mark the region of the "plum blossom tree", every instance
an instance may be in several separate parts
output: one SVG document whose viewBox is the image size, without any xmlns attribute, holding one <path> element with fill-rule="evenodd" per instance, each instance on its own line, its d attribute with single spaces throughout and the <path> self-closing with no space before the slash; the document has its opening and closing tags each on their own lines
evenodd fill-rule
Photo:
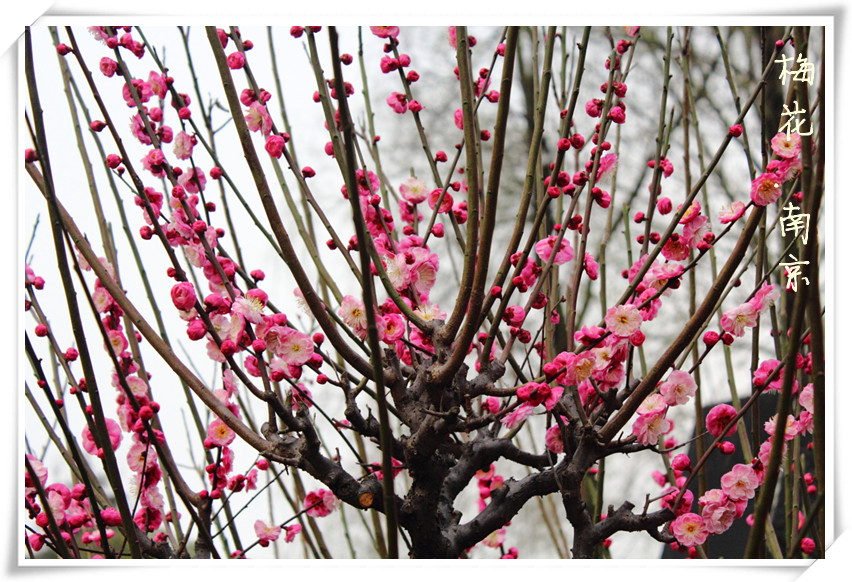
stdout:
<svg viewBox="0 0 852 582">
<path fill-rule="evenodd" d="M 48 550 L 64 558 L 248 558 L 300 544 L 306 556 L 358 553 L 390 558 L 524 557 L 523 511 L 541 510 L 537 528 L 553 542 L 542 555 L 579 558 L 610 557 L 613 536 L 632 531 L 695 557 L 714 557 L 707 544 L 740 520 L 751 520 L 745 557 L 825 555 L 824 364 L 820 226 L 825 158 L 823 29 L 503 28 L 474 33 L 454 26 L 441 46 L 449 65 L 427 81 L 416 69 L 431 65 L 405 37 L 418 31 L 392 26 L 346 29 L 292 26 L 287 37 L 268 28 L 266 44 L 239 28 L 178 29 L 176 36 L 132 26 L 26 30 L 27 206 L 49 216 L 48 235 L 34 234 L 25 272 L 27 399 L 24 553 L 33 559 Z M 620 471 L 652 474 L 659 486 L 646 488 L 642 507 L 609 485 Z M 779 393 L 777 415 L 748 434 L 744 425 L 770 391 Z M 779 132 L 779 114 L 796 103 L 813 132 Z M 793 53 L 811 66 L 781 89 L 778 63 Z M 720 454 L 740 460 L 718 483 L 707 482 L 706 464 Z M 780 484 L 788 531 L 774 531 L 768 518 Z M 305 61 L 304 76 L 281 74 L 280 52 Z M 753 69 L 728 47 L 765 48 Z M 83 182 L 67 180 L 69 156 L 85 168 Z M 60 117 L 46 93 L 65 95 L 68 110 Z M 326 539 L 341 527 L 348 545 L 334 548 Z M 42 62 L 48 46 L 59 56 L 56 72 Z M 62 131 L 73 136 L 76 152 L 58 144 Z M 729 394 L 712 390 L 714 366 Z M 292 115 L 297 100 L 319 116 Z M 748 370 L 742 397 L 736 370 Z M 724 399 L 704 417 L 701 406 Z M 84 182 L 92 200 L 78 200 Z"/>
</svg>

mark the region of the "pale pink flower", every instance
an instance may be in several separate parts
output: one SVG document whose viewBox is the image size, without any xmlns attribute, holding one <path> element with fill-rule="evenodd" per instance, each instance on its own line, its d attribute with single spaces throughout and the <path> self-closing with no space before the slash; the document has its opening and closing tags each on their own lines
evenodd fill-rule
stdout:
<svg viewBox="0 0 852 582">
<path fill-rule="evenodd" d="M 127 455 L 127 462 L 130 469 L 135 472 L 140 472 L 156 463 L 157 456 L 155 448 L 145 443 L 135 442 L 131 447 Z"/>
<path fill-rule="evenodd" d="M 417 204 L 426 200 L 428 193 L 426 185 L 423 181 L 411 176 L 405 182 L 400 185 L 399 190 L 401 196 L 407 201 L 413 204 Z"/>
<path fill-rule="evenodd" d="M 746 207 L 744 203 L 740 201 L 735 201 L 728 205 L 723 207 L 719 212 L 718 218 L 723 225 L 737 220 L 743 216 Z"/>
<path fill-rule="evenodd" d="M 425 304 L 415 310 L 415 313 L 425 321 L 440 320 L 446 320 L 447 314 L 441 310 L 437 304 Z"/>
<path fill-rule="evenodd" d="M 814 391 L 813 384 L 809 382 L 802 390 L 799 395 L 798 399 L 801 406 L 810 414 L 814 414 L 814 404 L 813 400 L 814 396 Z"/>
<path fill-rule="evenodd" d="M 137 375 L 132 375 L 126 377 L 126 382 L 131 392 L 136 398 L 147 397 L 148 395 L 148 386 L 145 380 Z"/>
<path fill-rule="evenodd" d="M 533 414 L 534 406 L 527 403 L 525 403 L 506 415 L 500 421 L 505 425 L 507 429 L 513 429 L 520 425 L 523 421 Z"/>
<path fill-rule="evenodd" d="M 638 408 L 637 413 L 641 416 L 657 415 L 665 412 L 668 406 L 665 399 L 661 394 L 653 393 L 644 399 Z"/>
<path fill-rule="evenodd" d="M 536 243 L 535 248 L 536 252 L 543 262 L 547 262 L 556 247 L 557 236 L 553 235 L 549 235 L 548 237 Z M 559 246 L 556 250 L 556 254 L 552 264 L 560 265 L 569 261 L 574 257 L 574 252 L 569 242 L 563 238 L 559 243 Z"/>
<path fill-rule="evenodd" d="M 296 330 L 285 327 L 280 333 L 277 353 L 286 364 L 298 366 L 304 364 L 309 361 L 314 352 L 314 347 L 313 342 L 310 337 Z"/>
<path fill-rule="evenodd" d="M 183 131 L 181 131 L 175 136 L 173 149 L 175 156 L 179 159 L 184 160 L 188 159 L 192 156 L 193 148 L 196 142 L 196 138 Z"/>
<path fill-rule="evenodd" d="M 754 327 L 757 323 L 760 312 L 751 303 L 747 302 L 724 313 L 721 319 L 720 324 L 723 330 L 735 336 L 740 337 L 744 336 L 746 327 Z"/>
<path fill-rule="evenodd" d="M 766 311 L 774 302 L 780 298 L 780 291 L 772 284 L 764 283 L 762 286 L 748 302 L 750 304 L 758 311 L 762 313 Z"/>
<path fill-rule="evenodd" d="M 565 365 L 565 374 L 558 379 L 568 385 L 578 385 L 591 376 L 595 366 L 596 360 L 596 355 L 588 351 L 580 354 L 565 352 L 559 355 L 554 359 L 554 363 L 558 365 Z"/>
<path fill-rule="evenodd" d="M 439 264 L 437 255 L 421 247 L 413 247 L 410 251 L 415 256 L 415 261 L 411 266 L 411 282 L 415 290 L 422 296 L 427 295 L 434 285 L 437 279 L 437 273 Z"/>
<path fill-rule="evenodd" d="M 776 174 L 767 172 L 760 175 L 752 182 L 751 193 L 751 198 L 756 206 L 765 206 L 774 202 L 781 196 L 781 185 L 779 177 Z"/>
<path fill-rule="evenodd" d="M 699 503 L 702 507 L 702 511 L 701 515 L 705 526 L 709 534 L 719 534 L 728 530 L 738 516 L 738 508 L 736 503 L 728 498 L 721 489 L 712 489 L 699 499 Z"/>
<path fill-rule="evenodd" d="M 690 547 L 703 544 L 706 540 L 708 536 L 708 532 L 701 516 L 694 513 L 685 513 L 673 521 L 671 527 L 671 531 L 679 543 L 686 547 Z"/>
<path fill-rule="evenodd" d="M 639 329 L 643 320 L 642 315 L 638 309 L 633 305 L 622 304 L 609 308 L 605 317 L 606 329 L 618 337 L 629 337 Z"/>
<path fill-rule="evenodd" d="M 109 310 L 112 306 L 114 302 L 113 298 L 105 288 L 101 287 L 96 287 L 92 293 L 92 299 L 96 309 L 99 313 L 103 313 Z"/>
<path fill-rule="evenodd" d="M 773 152 L 781 158 L 789 159 L 798 157 L 801 152 L 801 139 L 799 133 L 791 133 L 788 138 L 787 133 L 781 132 L 773 137 L 770 144 Z"/>
<path fill-rule="evenodd" d="M 277 540 L 281 532 L 281 526 L 274 526 L 258 519 L 254 524 L 254 529 L 259 541 L 260 541 L 261 545 L 265 545 L 269 543 Z"/>
<path fill-rule="evenodd" d="M 785 427 L 784 440 L 787 441 L 791 440 L 799 433 L 799 428 L 796 419 L 793 415 L 788 415 L 786 420 Z M 774 437 L 777 421 L 777 413 L 764 423 L 764 428 L 767 434 Z"/>
<path fill-rule="evenodd" d="M 395 290 L 400 291 L 408 287 L 411 281 L 411 270 L 406 261 L 405 253 L 401 253 L 391 258 L 386 258 L 385 265 L 386 272 L 391 283 Z"/>
<path fill-rule="evenodd" d="M 673 406 L 686 404 L 691 397 L 695 395 L 697 389 L 697 385 L 689 373 L 681 370 L 676 370 L 671 373 L 669 377 L 660 387 L 660 392 L 668 405 Z"/>
<path fill-rule="evenodd" d="M 200 190 L 203 191 L 206 186 L 206 177 L 204 173 L 200 168 L 196 167 L 185 171 L 178 177 L 178 183 L 190 194 L 198 194 Z"/>
<path fill-rule="evenodd" d="M 258 101 L 254 101 L 246 111 L 245 115 L 248 128 L 252 131 L 260 131 L 264 137 L 268 136 L 272 128 L 272 120 L 265 106 Z"/>
<path fill-rule="evenodd" d="M 345 324 L 353 328 L 366 328 L 367 324 L 367 320 L 366 311 L 363 302 L 350 295 L 343 297 L 340 309 L 339 308 L 338 313 Z"/>
<path fill-rule="evenodd" d="M 116 355 L 122 354 L 128 347 L 128 342 L 123 332 L 120 330 L 108 330 L 107 335 L 110 345 Z"/>
<path fill-rule="evenodd" d="M 759 484 L 758 478 L 754 470 L 751 466 L 743 464 L 736 464 L 732 470 L 724 474 L 720 481 L 723 492 L 732 500 L 750 499 L 754 497 L 755 491 Z"/>
<path fill-rule="evenodd" d="M 27 454 L 26 457 L 42 487 L 44 487 L 46 483 L 48 475 L 47 468 L 34 455 Z M 31 479 L 29 471 L 25 471 L 25 494 L 28 496 L 35 495 L 36 489 Z"/>
<path fill-rule="evenodd" d="M 304 506 L 307 511 L 307 514 L 313 517 L 324 517 L 330 514 L 340 503 L 331 491 L 322 488 L 315 491 L 308 492 L 305 498 Z"/>
<path fill-rule="evenodd" d="M 673 428 L 673 422 L 664 417 L 662 413 L 640 416 L 634 423 L 632 429 L 632 433 L 637 436 L 637 440 L 640 444 L 647 445 L 656 444 L 659 437 L 670 432 Z"/>
<path fill-rule="evenodd" d="M 263 322 L 262 313 L 265 306 L 261 300 L 256 297 L 248 296 L 238 297 L 234 300 L 231 308 L 232 312 L 240 315 L 246 320 L 256 324 Z"/>
<path fill-rule="evenodd" d="M 618 155 L 614 153 L 610 153 L 605 155 L 600 159 L 596 181 L 601 182 L 612 175 L 616 170 L 618 162 Z"/>
<path fill-rule="evenodd" d="M 219 418 L 216 418 L 208 425 L 207 438 L 214 446 L 227 446 L 235 439 L 236 433 Z"/>
</svg>

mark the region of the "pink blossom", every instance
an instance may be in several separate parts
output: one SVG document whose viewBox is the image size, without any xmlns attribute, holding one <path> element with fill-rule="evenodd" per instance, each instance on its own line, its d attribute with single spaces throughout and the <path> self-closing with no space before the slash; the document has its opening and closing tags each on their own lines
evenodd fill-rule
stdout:
<svg viewBox="0 0 852 582">
<path fill-rule="evenodd" d="M 699 504 L 702 508 L 702 518 L 707 529 L 710 534 L 720 534 L 729 529 L 735 519 L 742 514 L 737 503 L 729 499 L 721 489 L 713 489 L 706 492 L 699 500 Z"/>
<path fill-rule="evenodd" d="M 426 200 L 428 194 L 426 188 L 426 184 L 421 180 L 414 177 L 409 177 L 399 188 L 400 194 L 404 199 L 412 204 L 417 204 Z"/>
<path fill-rule="evenodd" d="M 138 141 L 144 145 L 151 145 L 152 142 L 145 129 L 145 124 L 138 113 L 131 118 L 131 133 L 136 137 Z"/>
<path fill-rule="evenodd" d="M 449 192 L 443 192 L 443 199 L 441 199 L 442 189 L 438 188 L 431 191 L 428 196 L 428 202 L 430 209 L 434 210 L 440 198 L 441 202 L 437 212 L 442 213 L 446 213 L 451 210 L 454 202 L 452 197 Z"/>
<path fill-rule="evenodd" d="M 370 29 L 373 34 L 379 38 L 392 38 L 396 39 L 399 33 L 399 27 L 395 26 L 371 26 Z"/>
<path fill-rule="evenodd" d="M 773 284 L 764 283 L 762 286 L 748 302 L 750 304 L 758 311 L 762 313 L 766 311 L 774 302 L 780 298 L 780 292 Z"/>
<path fill-rule="evenodd" d="M 705 425 L 709 433 L 715 437 L 719 437 L 727 424 L 736 416 L 737 412 L 733 406 L 726 404 L 718 404 L 711 409 L 707 415 L 705 421 Z M 733 425 L 724 436 L 730 436 L 736 432 L 736 425 Z"/>
<path fill-rule="evenodd" d="M 548 428 L 545 434 L 545 442 L 548 449 L 555 454 L 560 454 L 564 452 L 564 445 L 561 434 L 560 428 L 558 424 L 555 424 Z"/>
<path fill-rule="evenodd" d="M 534 407 L 528 403 L 525 403 L 506 415 L 500 421 L 505 425 L 507 429 L 513 429 L 520 425 L 527 418 L 533 414 Z"/>
<path fill-rule="evenodd" d="M 735 336 L 740 337 L 744 336 L 746 327 L 752 327 L 756 326 L 760 313 L 752 304 L 747 302 L 724 313 L 720 323 L 723 330 Z"/>
<path fill-rule="evenodd" d="M 206 177 L 203 171 L 200 168 L 196 167 L 182 173 L 178 178 L 178 182 L 185 190 L 188 194 L 198 194 L 200 190 L 204 190 L 206 183 Z"/>
<path fill-rule="evenodd" d="M 665 398 L 660 393 L 653 393 L 644 399 L 638 408 L 637 413 L 641 416 L 648 416 L 657 415 L 665 412 L 668 405 Z"/>
<path fill-rule="evenodd" d="M 779 177 L 773 173 L 763 173 L 752 182 L 751 193 L 751 198 L 756 206 L 765 206 L 774 202 L 781 196 L 781 185 Z"/>
<path fill-rule="evenodd" d="M 798 434 L 799 430 L 798 424 L 796 418 L 792 415 L 788 415 L 786 420 L 785 427 L 784 440 L 787 441 L 791 440 Z M 777 421 L 777 413 L 764 423 L 764 428 L 767 434 L 774 437 Z"/>
<path fill-rule="evenodd" d="M 219 418 L 216 418 L 208 425 L 207 438 L 212 445 L 219 446 L 227 446 L 235 439 L 236 433 Z"/>
<path fill-rule="evenodd" d="M 379 330 L 380 338 L 384 343 L 393 344 L 403 336 L 405 331 L 405 321 L 401 315 L 395 313 L 391 313 L 383 316 L 383 324 Z"/>
<path fill-rule="evenodd" d="M 690 397 L 694 396 L 698 387 L 689 373 L 680 370 L 676 370 L 671 373 L 669 377 L 660 387 L 660 392 L 669 406 L 682 405 L 687 403 Z"/>
<path fill-rule="evenodd" d="M 686 547 L 704 544 L 709 533 L 703 521 L 702 517 L 694 513 L 684 513 L 673 521 L 671 525 L 671 531 L 679 543 Z"/>
<path fill-rule="evenodd" d="M 549 235 L 548 237 L 536 243 L 535 248 L 536 252 L 542 261 L 547 262 L 550 258 L 556 245 L 557 237 L 554 235 Z M 572 259 L 574 255 L 573 249 L 568 241 L 563 238 L 560 242 L 552 264 L 559 265 L 564 264 Z"/>
<path fill-rule="evenodd" d="M 801 152 L 801 139 L 799 133 L 791 133 L 788 138 L 787 133 L 781 132 L 773 137 L 771 141 L 771 148 L 775 154 L 781 158 L 789 159 L 798 157 Z"/>
<path fill-rule="evenodd" d="M 814 391 L 813 384 L 809 382 L 802 390 L 799 395 L 798 399 L 801 406 L 810 414 L 814 414 Z"/>
<path fill-rule="evenodd" d="M 175 136 L 173 149 L 175 156 L 179 159 L 184 160 L 189 159 L 192 155 L 193 148 L 196 142 L 196 138 L 185 132 L 181 131 Z"/>
<path fill-rule="evenodd" d="M 638 330 L 643 321 L 642 316 L 638 309 L 633 305 L 624 304 L 611 307 L 607 310 L 607 314 L 605 318 L 606 325 L 606 329 L 618 337 L 629 337 Z"/>
<path fill-rule="evenodd" d="M 750 499 L 754 497 L 755 491 L 759 484 L 758 478 L 754 470 L 751 466 L 743 464 L 736 464 L 733 469 L 722 476 L 720 482 L 722 490 L 729 499 L 734 500 Z"/>
<path fill-rule="evenodd" d="M 255 100 L 245 112 L 246 121 L 248 128 L 252 131 L 260 131 L 264 137 L 268 136 L 272 128 L 272 120 L 266 107 Z"/>
<path fill-rule="evenodd" d="M 273 542 L 277 540 L 281 532 L 281 526 L 274 526 L 258 519 L 254 524 L 254 529 L 261 545 L 266 545 L 270 542 Z"/>
<path fill-rule="evenodd" d="M 366 311 L 363 302 L 349 295 L 343 297 L 342 303 L 338 313 L 345 324 L 355 329 L 362 328 L 366 329 L 367 321 Z"/>
<path fill-rule="evenodd" d="M 188 311 L 194 307 L 197 299 L 193 284 L 189 282 L 181 282 L 174 285 L 171 291 L 171 296 L 173 303 L 179 310 Z"/>
<path fill-rule="evenodd" d="M 285 543 L 290 543 L 294 540 L 296 535 L 302 531 L 302 525 L 297 523 L 290 526 L 285 527 Z"/>
<path fill-rule="evenodd" d="M 313 342 L 310 337 L 298 331 L 291 328 L 283 328 L 279 340 L 277 354 L 283 359 L 286 364 L 299 366 L 310 360 L 314 352 L 314 347 Z"/>
<path fill-rule="evenodd" d="M 587 274 L 591 280 L 597 280 L 599 273 L 599 266 L 594 257 L 591 253 L 587 252 L 586 251 L 584 259 L 584 268 Z"/>
<path fill-rule="evenodd" d="M 324 517 L 330 514 L 339 504 L 339 500 L 335 497 L 331 491 L 323 488 L 314 491 L 308 492 L 305 498 L 304 505 L 308 515 L 315 517 Z"/>
<path fill-rule="evenodd" d="M 101 73 L 107 77 L 112 77 L 115 73 L 117 69 L 117 62 L 113 60 L 108 57 L 104 57 L 100 60 L 99 67 Z"/>
<path fill-rule="evenodd" d="M 596 181 L 600 182 L 608 178 L 615 172 L 618 162 L 618 155 L 613 153 L 605 155 L 600 159 Z"/>
<path fill-rule="evenodd" d="M 108 418 L 104 418 L 108 433 L 110 445 L 114 451 L 118 448 L 122 439 L 122 434 L 120 425 L 115 421 Z M 97 455 L 98 449 L 93 436 L 87 424 L 83 429 L 82 434 L 82 445 L 85 451 L 92 455 Z"/>
<path fill-rule="evenodd" d="M 389 106 L 393 109 L 395 113 L 402 114 L 406 112 L 408 107 L 406 98 L 405 94 L 397 92 L 393 92 L 387 97 L 386 101 Z"/>
<path fill-rule="evenodd" d="M 640 444 L 647 445 L 656 444 L 659 437 L 670 432 L 673 427 L 673 422 L 664 417 L 662 413 L 645 415 L 639 417 L 634 423 L 632 429 L 632 433 L 637 436 L 637 439 Z"/>
<path fill-rule="evenodd" d="M 723 225 L 737 220 L 742 217 L 745 211 L 745 204 L 740 201 L 735 201 L 729 205 L 722 208 L 719 212 L 719 220 Z"/>
</svg>

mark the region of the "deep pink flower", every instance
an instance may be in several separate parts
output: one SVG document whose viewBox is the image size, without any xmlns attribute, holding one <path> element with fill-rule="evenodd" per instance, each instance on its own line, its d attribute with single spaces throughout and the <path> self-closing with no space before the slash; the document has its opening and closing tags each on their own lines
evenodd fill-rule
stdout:
<svg viewBox="0 0 852 582">
<path fill-rule="evenodd" d="M 397 38 L 399 31 L 399 27 L 395 26 L 371 26 L 370 29 L 373 34 L 379 38 Z"/>
<path fill-rule="evenodd" d="M 765 206 L 774 202 L 781 196 L 781 181 L 777 175 L 773 173 L 763 173 L 752 182 L 751 193 L 751 198 L 756 206 Z"/>
<path fill-rule="evenodd" d="M 181 282 L 174 285 L 171 291 L 171 296 L 173 303 L 179 310 L 188 311 L 194 307 L 197 299 L 193 284 L 189 282 Z"/>
<path fill-rule="evenodd" d="M 308 492 L 305 498 L 304 506 L 307 511 L 307 514 L 313 517 L 324 517 L 330 514 L 339 504 L 339 500 L 335 497 L 331 491 L 322 488 L 315 491 Z"/>
<path fill-rule="evenodd" d="M 736 416 L 737 412 L 733 406 L 726 404 L 718 404 L 709 411 L 705 420 L 705 425 L 709 433 L 715 437 L 719 437 L 727 424 Z M 730 436 L 736 432 L 736 425 L 733 425 L 724 436 Z"/>
</svg>

